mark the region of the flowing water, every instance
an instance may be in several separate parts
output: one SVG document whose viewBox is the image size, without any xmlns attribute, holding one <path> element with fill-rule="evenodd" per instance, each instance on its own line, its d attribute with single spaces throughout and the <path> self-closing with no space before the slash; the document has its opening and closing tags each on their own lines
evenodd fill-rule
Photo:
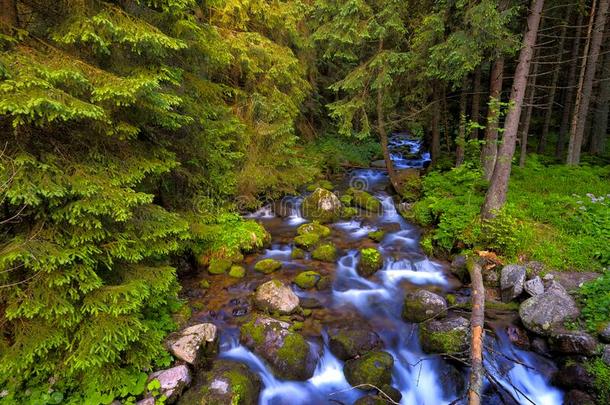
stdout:
<svg viewBox="0 0 610 405">
<path fill-rule="evenodd" d="M 382 204 L 382 211 L 353 220 L 331 224 L 333 240 L 343 253 L 334 265 L 318 264 L 330 267 L 335 277 L 330 291 L 304 291 L 294 287 L 299 298 L 314 298 L 321 302 L 330 313 L 358 322 L 366 322 L 378 333 L 384 344 L 384 349 L 395 358 L 391 384 L 402 392 L 401 404 L 447 404 L 461 397 L 468 372 L 467 368 L 450 359 L 423 353 L 418 340 L 417 325 L 406 322 L 400 317 L 405 290 L 422 286 L 440 292 L 452 292 L 460 284 L 445 271 L 446 266 L 425 256 L 419 246 L 419 233 L 417 228 L 407 222 L 397 213 L 392 196 L 386 192 L 388 181 L 384 172 L 373 170 L 354 170 L 343 186 L 356 186 L 372 193 Z M 239 344 L 239 330 L 229 323 L 222 325 L 220 357 L 243 362 L 260 375 L 264 386 L 259 399 L 259 404 L 316 404 L 339 403 L 350 404 L 366 393 L 350 387 L 343 374 L 343 362 L 337 359 L 328 348 L 328 339 L 323 329 L 320 338 L 311 337 L 312 350 L 321 353 L 314 375 L 307 382 L 283 381 L 276 378 L 262 360 L 247 348 Z M 562 404 L 562 393 L 548 383 L 548 369 L 554 366 L 533 353 L 517 350 L 503 332 L 501 325 L 487 338 L 494 350 L 486 353 L 486 365 L 497 385 L 502 385 L 518 404 Z M 252 259 L 250 263 L 268 257 L 282 261 L 284 265 L 281 271 L 288 280 L 303 269 L 317 265 L 307 260 L 291 260 L 292 240 L 298 225 L 305 222 L 298 210 L 303 197 L 292 197 L 284 200 L 290 203 L 282 218 L 276 215 L 270 205 L 251 215 L 265 225 L 273 235 L 273 245 Z M 359 247 L 375 245 L 367 238 L 369 232 L 378 229 L 387 230 L 378 247 L 384 258 L 383 268 L 370 278 L 363 278 L 356 271 Z M 421 166 L 427 157 L 419 152 L 419 142 L 395 137 L 392 143 L 410 147 L 419 158 L 408 161 L 400 155 L 395 158 L 404 167 Z M 252 284 L 245 280 L 241 286 L 227 288 L 238 296 L 252 291 Z M 223 317 L 216 314 L 216 321 Z M 231 302 L 240 301 L 235 297 Z"/>
</svg>

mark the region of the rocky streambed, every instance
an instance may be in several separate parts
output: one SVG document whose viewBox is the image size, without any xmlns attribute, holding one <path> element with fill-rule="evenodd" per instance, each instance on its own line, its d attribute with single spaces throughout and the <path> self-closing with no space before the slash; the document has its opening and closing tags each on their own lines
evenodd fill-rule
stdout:
<svg viewBox="0 0 610 405">
<path fill-rule="evenodd" d="M 170 337 L 167 344 L 177 361 L 175 367 L 155 374 L 168 401 L 183 404 L 437 404 L 464 403 L 468 372 L 469 332 L 469 290 L 464 258 L 456 257 L 451 264 L 426 258 L 419 246 L 419 230 L 401 218 L 388 187 L 388 178 L 382 170 L 356 170 L 334 184 L 324 182 L 297 197 L 288 197 L 250 215 L 272 234 L 266 249 L 206 269 L 183 280 L 185 292 L 194 311 L 187 328 Z M 592 355 L 598 348 L 596 339 L 582 332 L 565 330 L 564 323 L 579 314 L 576 304 L 559 280 L 538 278 L 537 271 L 518 265 L 501 266 L 489 256 L 484 267 L 487 296 L 485 358 L 487 373 L 483 404 L 560 404 L 589 396 L 572 375 L 582 371 L 569 362 L 558 373 L 557 356 Z"/>
</svg>

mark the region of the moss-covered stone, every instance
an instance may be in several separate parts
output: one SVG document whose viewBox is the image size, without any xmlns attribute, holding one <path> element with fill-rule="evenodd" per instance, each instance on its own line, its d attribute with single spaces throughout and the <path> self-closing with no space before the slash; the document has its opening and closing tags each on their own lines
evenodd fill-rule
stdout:
<svg viewBox="0 0 610 405">
<path fill-rule="evenodd" d="M 390 385 L 391 381 L 391 374 L 394 362 L 393 358 L 389 353 L 382 351 L 371 351 L 356 359 L 347 360 L 344 366 L 344 373 L 347 380 L 352 386 L 364 384 L 368 384 L 380 387 L 386 385 Z"/>
<path fill-rule="evenodd" d="M 422 348 L 426 353 L 462 354 L 468 351 L 469 347 L 469 321 L 461 317 L 455 317 L 442 320 L 432 320 L 420 324 L 419 332 L 419 336 Z"/>
<path fill-rule="evenodd" d="M 329 262 L 334 262 L 337 258 L 337 249 L 333 244 L 329 243 L 324 244 L 320 245 L 312 252 L 312 258 L 316 260 L 324 261 Z"/>
<path fill-rule="evenodd" d="M 317 290 L 322 291 L 330 289 L 332 286 L 332 278 L 328 276 L 322 276 L 320 280 L 317 282 L 316 287 Z"/>
<path fill-rule="evenodd" d="M 242 278 L 245 276 L 246 272 L 245 268 L 243 266 L 237 265 L 232 265 L 229 271 L 229 276 L 235 278 Z"/>
<path fill-rule="evenodd" d="M 372 240 L 376 242 L 380 242 L 383 238 L 385 235 L 385 231 L 381 230 L 377 230 L 368 233 L 368 237 Z"/>
<path fill-rule="evenodd" d="M 232 264 L 232 260 L 226 259 L 212 258 L 209 263 L 208 270 L 209 273 L 214 275 L 223 274 L 227 272 L 230 268 Z"/>
<path fill-rule="evenodd" d="M 333 183 L 327 180 L 323 179 L 324 180 L 320 180 L 313 184 L 308 185 L 306 188 L 307 191 L 312 192 L 316 190 L 317 188 L 321 188 L 332 191 L 334 187 Z"/>
<path fill-rule="evenodd" d="M 319 242 L 320 238 L 319 234 L 313 233 L 308 233 L 306 234 L 299 235 L 295 237 L 294 242 L 296 246 L 308 250 L 312 248 Z"/>
<path fill-rule="evenodd" d="M 341 212 L 341 218 L 344 219 L 350 219 L 358 215 L 358 209 L 354 207 L 343 207 L 342 211 Z"/>
<path fill-rule="evenodd" d="M 303 289 L 307 289 L 314 288 L 319 280 L 321 279 L 321 275 L 314 271 L 306 271 L 299 273 L 296 277 L 293 282 L 299 287 Z"/>
<path fill-rule="evenodd" d="M 342 209 L 342 204 L 336 195 L 329 191 L 322 188 L 317 188 L 312 194 L 306 197 L 303 201 L 301 208 L 304 217 L 324 223 L 333 222 L 340 217 Z"/>
<path fill-rule="evenodd" d="M 418 289 L 418 290 L 407 293 L 405 297 L 402 315 L 405 320 L 412 322 L 422 322 L 430 319 L 444 317 L 447 309 L 447 302 L 443 297 L 439 295 L 424 289 Z"/>
<path fill-rule="evenodd" d="M 207 279 L 202 279 L 199 283 L 200 288 L 205 289 L 206 289 L 210 288 L 211 284 L 210 283 Z"/>
<path fill-rule="evenodd" d="M 338 358 L 342 360 L 347 360 L 364 354 L 372 350 L 377 350 L 382 348 L 382 342 L 378 334 L 373 331 L 366 328 L 359 327 L 346 329 L 342 328 L 332 329 L 329 330 L 329 346 L 332 353 Z"/>
<path fill-rule="evenodd" d="M 303 249 L 296 247 L 294 247 L 291 252 L 291 258 L 294 259 L 304 259 L 305 257 L 305 252 Z"/>
<path fill-rule="evenodd" d="M 353 198 L 353 203 L 354 205 L 371 212 L 381 212 L 381 202 L 370 194 L 362 190 L 350 189 L 350 193 Z"/>
<path fill-rule="evenodd" d="M 321 237 L 326 237 L 330 235 L 331 231 L 328 227 L 323 225 L 316 221 L 315 222 L 303 224 L 297 228 L 297 234 L 299 235 L 312 234 L 316 234 Z"/>
<path fill-rule="evenodd" d="M 381 254 L 377 249 L 373 248 L 365 248 L 360 250 L 360 259 L 358 263 L 357 270 L 360 275 L 364 277 L 370 276 L 376 272 L 382 267 L 383 263 L 383 258 Z"/>
<path fill-rule="evenodd" d="M 274 259 L 263 259 L 255 264 L 254 269 L 259 272 L 266 274 L 269 274 L 278 270 L 282 267 L 282 263 Z"/>
<path fill-rule="evenodd" d="M 339 198 L 341 202 L 344 206 L 349 207 L 352 205 L 353 200 L 353 196 L 349 194 L 344 194 Z"/>
</svg>

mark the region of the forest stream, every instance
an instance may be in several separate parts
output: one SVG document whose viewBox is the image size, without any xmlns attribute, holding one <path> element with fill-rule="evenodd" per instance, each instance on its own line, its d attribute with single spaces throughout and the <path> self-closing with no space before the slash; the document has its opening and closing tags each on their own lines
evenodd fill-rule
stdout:
<svg viewBox="0 0 610 405">
<path fill-rule="evenodd" d="M 387 174 L 381 169 L 355 169 L 334 185 L 339 189 L 350 187 L 366 190 L 381 202 L 382 211 L 378 213 L 361 213 L 355 219 L 327 224 L 332 230 L 329 239 L 337 246 L 339 254 L 335 263 L 312 260 L 310 252 L 300 259 L 293 259 L 291 254 L 297 227 L 307 221 L 299 214 L 303 196 L 285 198 L 279 203 L 271 204 L 248 216 L 261 222 L 272 235 L 271 247 L 245 258 L 246 278 L 236 279 L 224 275 L 214 276 L 210 290 L 203 300 L 205 311 L 194 314 L 192 322 L 212 322 L 220 328 L 220 344 L 219 357 L 243 363 L 260 376 L 262 383 L 258 404 L 309 404 L 338 403 L 349 404 L 366 395 L 366 391 L 353 388 L 347 381 L 343 371 L 344 363 L 330 351 L 328 331 L 344 328 L 374 331 L 381 340 L 381 348 L 393 357 L 391 383 L 402 395 L 400 404 L 448 404 L 461 398 L 467 384 L 468 369 L 460 359 L 452 356 L 431 355 L 423 352 L 418 336 L 418 324 L 406 322 L 401 315 L 405 291 L 423 287 L 442 295 L 453 294 L 458 303 L 467 301 L 469 289 L 461 284 L 447 269 L 447 264 L 426 256 L 419 245 L 419 229 L 400 217 L 388 186 Z M 291 286 L 304 308 L 313 308 L 311 315 L 300 317 L 303 326 L 301 332 L 307 339 L 316 362 L 314 374 L 305 381 L 282 380 L 275 377 L 265 360 L 240 343 L 238 326 L 251 310 L 249 297 L 257 286 L 272 278 Z M 514 312 L 491 309 L 487 314 L 486 366 L 494 375 L 489 377 L 494 383 L 486 388 L 490 399 L 484 403 L 512 403 L 557 404 L 562 402 L 563 393 L 549 384 L 549 377 L 555 367 L 550 360 L 515 346 L 506 334 L 515 318 Z M 399 167 L 422 167 L 428 158 L 427 153 L 420 152 L 419 143 L 399 134 L 392 137 L 393 158 Z M 383 257 L 382 269 L 366 279 L 358 274 L 359 248 L 377 247 Z M 303 270 L 313 270 L 333 280 L 329 289 L 302 290 L 290 282 Z M 267 276 L 252 269 L 255 263 L 268 257 L 282 262 L 282 269 Z M 367 236 L 374 230 L 386 231 L 378 244 Z M 470 317 L 468 312 L 450 308 L 452 316 Z M 195 277 L 186 281 L 186 285 L 197 285 L 202 279 Z M 405 148 L 411 152 L 405 156 Z"/>
</svg>

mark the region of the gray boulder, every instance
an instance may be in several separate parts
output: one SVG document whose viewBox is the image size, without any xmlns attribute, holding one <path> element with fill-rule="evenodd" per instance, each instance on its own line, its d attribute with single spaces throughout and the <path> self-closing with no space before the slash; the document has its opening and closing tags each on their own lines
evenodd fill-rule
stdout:
<svg viewBox="0 0 610 405">
<path fill-rule="evenodd" d="M 425 353 L 457 354 L 461 354 L 468 351 L 470 334 L 469 321 L 462 317 L 454 317 L 440 320 L 433 320 L 420 324 L 419 331 L 419 336 L 422 347 Z"/>
<path fill-rule="evenodd" d="M 503 267 L 501 271 L 500 282 L 501 293 L 503 302 L 508 302 L 518 297 L 523 291 L 524 284 L 526 277 L 526 269 L 524 266 L 511 264 Z"/>
<path fill-rule="evenodd" d="M 609 322 L 603 330 L 599 333 L 600 340 L 606 343 L 610 343 L 610 324 Z"/>
<path fill-rule="evenodd" d="M 581 355 L 590 356 L 596 354 L 597 343 L 596 339 L 587 333 L 580 331 L 564 331 L 560 332 L 556 332 L 549 338 L 549 342 L 551 351 L 563 354 L 574 355 Z"/>
<path fill-rule="evenodd" d="M 526 281 L 524 284 L 524 288 L 527 293 L 531 296 L 535 296 L 544 293 L 544 285 L 540 277 L 536 276 L 530 280 Z"/>
<path fill-rule="evenodd" d="M 322 223 L 332 222 L 336 220 L 340 217 L 343 207 L 342 203 L 336 195 L 330 191 L 322 188 L 317 188 L 313 193 L 305 198 L 301 206 L 302 214 L 304 217 L 312 220 L 316 220 Z"/>
<path fill-rule="evenodd" d="M 365 327 L 359 327 L 357 328 L 334 328 L 329 330 L 329 346 L 332 353 L 338 358 L 342 360 L 347 360 L 364 354 L 369 351 L 382 348 L 382 341 L 377 333 Z"/>
<path fill-rule="evenodd" d="M 191 376 L 188 367 L 185 365 L 181 365 L 172 368 L 155 372 L 149 375 L 149 381 L 158 380 L 160 384 L 160 392 L 167 397 L 167 403 L 173 403 L 180 396 L 186 386 L 187 387 L 191 382 Z"/>
<path fill-rule="evenodd" d="M 275 312 L 282 314 L 290 314 L 294 312 L 299 305 L 299 298 L 290 288 L 278 280 L 271 280 L 264 283 L 257 288 L 254 297 L 254 302 L 257 308 L 264 311 Z"/>
<path fill-rule="evenodd" d="M 526 328 L 532 332 L 542 335 L 549 336 L 555 331 L 562 330 L 564 322 L 578 317 L 580 313 L 575 301 L 565 290 L 562 286 L 555 282 L 552 282 L 544 293 L 530 298 L 521 303 L 519 310 L 519 314 L 522 322 Z"/>
<path fill-rule="evenodd" d="M 610 366 L 610 345 L 605 345 L 602 354 L 602 360 L 606 365 Z"/>
<path fill-rule="evenodd" d="M 201 363 L 203 359 L 217 352 L 218 344 L 218 334 L 217 327 L 211 323 L 203 323 L 191 326 L 175 334 L 170 335 L 167 341 L 167 346 L 170 352 L 177 358 L 193 365 Z"/>
<path fill-rule="evenodd" d="M 417 291 L 408 293 L 405 297 L 402 315 L 405 320 L 412 322 L 422 322 L 429 319 L 444 317 L 447 309 L 447 302 L 442 296 L 423 289 L 418 289 Z"/>
</svg>

